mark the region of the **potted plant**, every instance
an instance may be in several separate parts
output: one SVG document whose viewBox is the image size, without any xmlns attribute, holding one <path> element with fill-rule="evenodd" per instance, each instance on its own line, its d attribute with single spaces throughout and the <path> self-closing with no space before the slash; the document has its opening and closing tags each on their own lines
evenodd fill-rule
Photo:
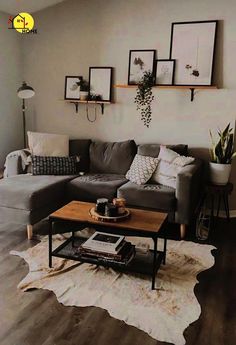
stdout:
<svg viewBox="0 0 236 345">
<path fill-rule="evenodd" d="M 134 102 L 137 104 L 137 110 L 139 110 L 141 114 L 141 120 L 144 121 L 144 125 L 148 128 L 152 118 L 151 117 L 152 113 L 151 104 L 154 98 L 153 94 L 152 93 L 152 88 L 154 84 L 154 79 L 153 75 L 150 71 L 146 71 L 138 85 L 137 92 Z"/>
<path fill-rule="evenodd" d="M 210 179 L 213 184 L 220 185 L 224 185 L 228 183 L 231 170 L 231 163 L 233 158 L 236 157 L 236 152 L 233 152 L 234 144 L 234 137 L 232 131 L 234 130 L 230 126 L 230 122 L 223 131 L 218 130 L 219 141 L 216 143 L 210 130 L 210 134 L 212 143 L 212 147 L 210 150 L 211 159 L 210 166 Z"/>
<path fill-rule="evenodd" d="M 88 99 L 89 91 L 89 83 L 87 81 L 83 79 L 83 76 L 77 84 L 80 86 L 80 100 L 86 100 Z"/>
</svg>

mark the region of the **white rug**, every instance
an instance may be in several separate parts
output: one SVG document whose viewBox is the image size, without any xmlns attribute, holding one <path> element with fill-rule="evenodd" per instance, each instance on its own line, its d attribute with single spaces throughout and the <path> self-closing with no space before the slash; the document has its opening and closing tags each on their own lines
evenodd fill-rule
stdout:
<svg viewBox="0 0 236 345">
<path fill-rule="evenodd" d="M 118 273 L 112 270 L 72 261 L 57 258 L 53 258 L 54 269 L 48 269 L 48 248 L 47 237 L 44 237 L 39 244 L 23 252 L 12 251 L 11 254 L 21 256 L 29 264 L 29 274 L 19 283 L 18 288 L 24 291 L 34 288 L 50 290 L 54 292 L 59 302 L 67 306 L 96 306 L 107 310 L 111 316 L 138 328 L 157 340 L 182 345 L 186 343 L 182 333 L 189 324 L 198 319 L 201 309 L 193 291 L 195 285 L 198 281 L 196 277 L 200 272 L 209 268 L 215 263 L 210 251 L 216 247 L 184 241 L 168 241 L 167 263 L 160 268 L 157 275 L 157 290 L 151 291 L 151 277 Z M 59 246 L 63 238 L 56 235 L 53 240 L 53 247 Z"/>
</svg>

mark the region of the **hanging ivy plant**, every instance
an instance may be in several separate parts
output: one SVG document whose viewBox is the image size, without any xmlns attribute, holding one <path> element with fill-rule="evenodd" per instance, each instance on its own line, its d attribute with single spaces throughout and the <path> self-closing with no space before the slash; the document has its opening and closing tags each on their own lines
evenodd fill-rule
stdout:
<svg viewBox="0 0 236 345">
<path fill-rule="evenodd" d="M 135 102 L 137 106 L 137 110 L 140 111 L 141 116 L 141 120 L 143 121 L 145 126 L 149 128 L 150 123 L 152 119 L 152 111 L 151 104 L 154 98 L 153 94 L 152 93 L 152 88 L 154 84 L 154 80 L 153 75 L 150 71 L 146 71 L 138 85 L 137 92 L 134 102 Z"/>
</svg>

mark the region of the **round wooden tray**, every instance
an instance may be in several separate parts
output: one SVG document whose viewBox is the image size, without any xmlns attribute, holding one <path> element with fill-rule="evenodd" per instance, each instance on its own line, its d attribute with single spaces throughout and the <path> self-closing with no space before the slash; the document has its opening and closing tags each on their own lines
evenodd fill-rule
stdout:
<svg viewBox="0 0 236 345">
<path fill-rule="evenodd" d="M 95 207 L 92 207 L 89 212 L 91 216 L 94 220 L 105 222 L 119 222 L 123 221 L 128 218 L 129 218 L 130 214 L 130 211 L 127 209 L 126 208 L 125 213 L 119 216 L 113 217 L 109 217 L 104 215 L 100 215 L 100 214 L 96 212 Z"/>
</svg>

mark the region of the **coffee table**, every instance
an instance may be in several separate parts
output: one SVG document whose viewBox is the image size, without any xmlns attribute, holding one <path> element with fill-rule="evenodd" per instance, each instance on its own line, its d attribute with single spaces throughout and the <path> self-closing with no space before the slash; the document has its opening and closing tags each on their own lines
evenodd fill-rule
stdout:
<svg viewBox="0 0 236 345">
<path fill-rule="evenodd" d="M 95 205 L 91 203 L 76 201 L 72 201 L 49 216 L 50 225 L 49 232 L 49 267 L 52 267 L 52 260 L 53 256 L 58 257 L 65 258 L 107 267 L 111 267 L 120 271 L 126 271 L 138 273 L 148 274 L 152 276 L 152 281 L 151 288 L 155 289 L 156 274 L 161 264 L 165 264 L 166 256 L 167 241 L 165 228 L 167 224 L 167 214 L 165 213 L 133 208 L 129 208 L 131 214 L 130 218 L 123 221 L 114 223 L 98 221 L 91 218 L 89 211 Z M 80 245 L 87 239 L 75 236 L 75 232 L 83 229 L 87 227 L 91 227 L 98 231 L 127 236 L 143 237 L 152 239 L 154 243 L 154 249 L 150 250 L 146 253 L 141 252 L 137 252 L 133 259 L 125 266 L 118 263 L 109 263 L 97 258 L 81 258 L 76 249 Z M 66 225 L 71 224 L 76 225 L 78 229 L 73 229 L 71 237 L 66 240 L 56 249 L 52 250 L 52 242 L 53 222 L 65 222 Z M 161 230 L 163 234 L 164 240 L 163 250 L 159 251 L 157 247 L 158 238 Z"/>
</svg>

